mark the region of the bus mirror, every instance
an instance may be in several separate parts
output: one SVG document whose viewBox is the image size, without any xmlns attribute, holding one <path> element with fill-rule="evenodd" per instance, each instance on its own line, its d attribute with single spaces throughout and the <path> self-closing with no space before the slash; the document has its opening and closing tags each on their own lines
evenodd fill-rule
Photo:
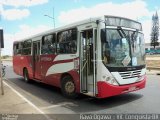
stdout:
<svg viewBox="0 0 160 120">
<path fill-rule="evenodd" d="M 4 42 L 3 33 L 3 29 L 0 29 L 0 44 L 1 46 L 0 47 L 3 48 L 4 48 Z"/>
</svg>

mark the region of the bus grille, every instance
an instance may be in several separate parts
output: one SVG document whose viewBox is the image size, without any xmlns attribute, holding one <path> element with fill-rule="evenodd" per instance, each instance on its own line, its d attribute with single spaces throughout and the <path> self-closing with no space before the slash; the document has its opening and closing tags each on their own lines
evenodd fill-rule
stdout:
<svg viewBox="0 0 160 120">
<path fill-rule="evenodd" d="M 123 72 L 119 72 L 119 73 L 123 79 L 127 79 L 131 78 L 140 77 L 141 71 L 142 70 L 135 70 L 137 71 L 133 71 Z"/>
</svg>

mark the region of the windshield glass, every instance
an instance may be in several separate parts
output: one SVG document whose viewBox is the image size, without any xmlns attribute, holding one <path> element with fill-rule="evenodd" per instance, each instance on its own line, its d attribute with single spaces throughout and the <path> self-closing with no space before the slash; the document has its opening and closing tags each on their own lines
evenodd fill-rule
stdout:
<svg viewBox="0 0 160 120">
<path fill-rule="evenodd" d="M 124 30 L 120 29 L 102 29 L 101 31 L 102 49 L 102 59 L 104 64 L 109 67 L 118 67 L 131 66 L 135 66 L 144 65 L 145 63 L 145 50 L 143 34 L 135 31 Z"/>
</svg>

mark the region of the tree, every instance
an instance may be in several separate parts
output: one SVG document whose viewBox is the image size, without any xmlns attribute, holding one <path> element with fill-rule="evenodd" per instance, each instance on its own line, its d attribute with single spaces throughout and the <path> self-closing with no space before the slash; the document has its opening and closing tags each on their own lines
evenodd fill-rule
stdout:
<svg viewBox="0 0 160 120">
<path fill-rule="evenodd" d="M 156 13 L 156 14 L 152 16 L 152 25 L 151 38 L 151 46 L 155 47 L 154 48 L 154 50 L 156 46 L 159 46 L 158 37 L 159 39 L 159 18 L 157 12 Z"/>
</svg>

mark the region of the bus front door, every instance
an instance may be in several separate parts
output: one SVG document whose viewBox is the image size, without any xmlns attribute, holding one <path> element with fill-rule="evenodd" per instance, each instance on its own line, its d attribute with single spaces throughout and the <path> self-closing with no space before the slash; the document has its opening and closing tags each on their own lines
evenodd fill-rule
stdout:
<svg viewBox="0 0 160 120">
<path fill-rule="evenodd" d="M 41 70 L 40 66 L 41 68 L 40 54 L 40 41 L 35 41 L 37 42 L 33 42 L 33 53 L 32 51 L 33 55 L 33 78 L 39 80 L 41 80 Z"/>
<path fill-rule="evenodd" d="M 80 68 L 81 90 L 82 93 L 92 96 L 96 96 L 96 66 L 95 59 L 96 51 L 95 53 L 96 49 L 95 44 L 96 39 L 96 35 L 95 35 L 96 33 L 94 29 L 89 29 L 91 30 L 85 30 L 81 32 L 81 36 L 80 53 Z"/>
</svg>

